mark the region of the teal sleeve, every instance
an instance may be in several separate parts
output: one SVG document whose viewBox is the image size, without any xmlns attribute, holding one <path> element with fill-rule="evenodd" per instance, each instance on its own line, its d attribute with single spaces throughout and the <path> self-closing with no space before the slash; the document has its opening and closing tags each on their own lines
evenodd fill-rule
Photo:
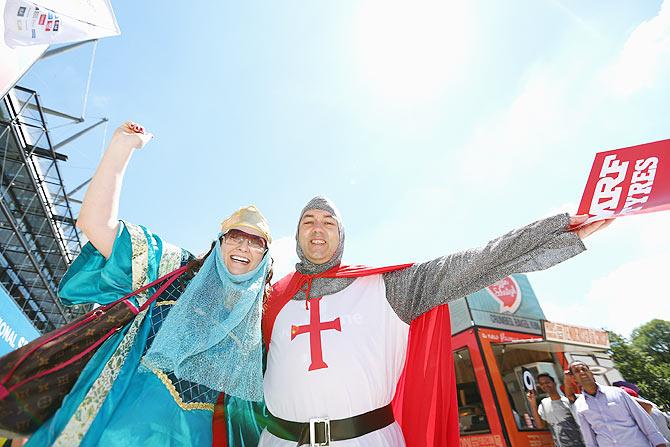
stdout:
<svg viewBox="0 0 670 447">
<path fill-rule="evenodd" d="M 85 245 L 64 276 L 59 287 L 59 296 L 62 302 L 67 305 L 72 305 L 92 303 L 107 304 L 115 301 L 133 291 L 132 284 L 133 248 L 129 231 L 124 223 L 120 222 L 119 229 L 109 259 L 105 258 L 90 242 Z M 161 239 L 144 227 L 140 227 L 148 244 L 147 274 L 150 281 L 156 278 L 162 247 Z"/>
</svg>

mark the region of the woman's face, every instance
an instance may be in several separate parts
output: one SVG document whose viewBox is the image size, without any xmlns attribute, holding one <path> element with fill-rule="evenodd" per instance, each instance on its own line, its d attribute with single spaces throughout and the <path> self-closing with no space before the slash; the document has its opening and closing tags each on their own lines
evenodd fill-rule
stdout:
<svg viewBox="0 0 670 447">
<path fill-rule="evenodd" d="M 225 264 L 231 274 L 238 275 L 246 273 L 255 269 L 262 260 L 267 249 L 267 241 L 262 237 L 262 233 L 252 228 L 242 227 L 244 228 L 233 228 L 226 233 L 221 244 L 221 254 Z"/>
</svg>

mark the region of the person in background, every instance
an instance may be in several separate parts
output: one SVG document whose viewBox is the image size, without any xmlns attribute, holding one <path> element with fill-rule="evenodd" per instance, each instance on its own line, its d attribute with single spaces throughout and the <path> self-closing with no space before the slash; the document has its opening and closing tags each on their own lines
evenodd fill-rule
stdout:
<svg viewBox="0 0 670 447">
<path fill-rule="evenodd" d="M 645 399 L 641 398 L 636 390 L 625 386 L 619 387 L 624 390 L 628 394 L 648 413 L 656 425 L 659 431 L 667 440 L 670 440 L 670 421 L 666 415 L 658 409 L 658 407 L 652 402 Z"/>
<path fill-rule="evenodd" d="M 549 396 L 541 400 L 539 407 L 537 403 L 537 394 L 535 390 L 529 391 L 527 395 L 533 414 L 533 418 L 537 428 L 544 428 L 548 425 L 555 443 L 557 447 L 583 447 L 584 443 L 573 411 L 572 404 L 567 398 L 559 394 L 556 383 L 553 377 L 545 372 L 537 376 L 536 380 L 541 390 Z"/>
<path fill-rule="evenodd" d="M 653 446 L 658 447 L 667 446 L 667 441 L 658 430 L 649 415 L 622 389 L 615 387 L 599 385 L 595 380 L 589 366 L 580 361 L 573 361 L 569 367 L 577 383 L 581 386 L 583 391 L 574 404 L 578 422 L 585 442 L 586 447 L 640 447 Z"/>
<path fill-rule="evenodd" d="M 488 429 L 488 424 L 485 415 L 481 406 L 474 406 L 474 414 L 471 420 L 471 430 L 475 431 L 480 430 L 484 430 Z"/>
<path fill-rule="evenodd" d="M 575 380 L 574 376 L 570 370 L 566 369 L 564 372 L 564 383 L 562 389 L 563 393 L 573 405 L 575 401 L 581 392 L 581 388 Z"/>
<path fill-rule="evenodd" d="M 617 387 L 626 387 L 633 390 L 634 391 L 639 394 L 640 394 L 640 390 L 636 384 L 632 382 L 629 382 L 625 380 L 620 381 L 611 382 L 613 383 L 610 385 Z"/>
</svg>

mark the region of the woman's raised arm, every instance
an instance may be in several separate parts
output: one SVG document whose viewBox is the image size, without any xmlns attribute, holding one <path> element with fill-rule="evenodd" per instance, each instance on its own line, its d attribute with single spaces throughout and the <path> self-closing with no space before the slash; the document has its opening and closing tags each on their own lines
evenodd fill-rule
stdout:
<svg viewBox="0 0 670 447">
<path fill-rule="evenodd" d="M 118 216 L 120 193 L 126 168 L 134 150 L 142 147 L 152 138 L 152 134 L 147 134 L 142 126 L 131 122 L 127 122 L 115 130 L 109 145 L 100 162 L 85 195 L 77 220 L 77 227 L 81 229 L 93 246 L 106 258 L 110 256 L 118 228 Z"/>
</svg>

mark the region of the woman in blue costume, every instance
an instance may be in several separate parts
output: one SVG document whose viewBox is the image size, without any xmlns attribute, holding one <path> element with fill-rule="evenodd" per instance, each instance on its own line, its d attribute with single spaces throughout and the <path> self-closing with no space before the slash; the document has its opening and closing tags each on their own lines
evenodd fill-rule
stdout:
<svg viewBox="0 0 670 447">
<path fill-rule="evenodd" d="M 104 343 L 86 367 L 59 410 L 35 432 L 25 446 L 212 446 L 212 414 L 220 391 L 226 394 L 227 413 L 243 421 L 236 424 L 228 420 L 228 446 L 252 445 L 259 432 L 253 424 L 253 402 L 262 401 L 262 348 L 260 328 L 262 305 L 272 274 L 267 245 L 271 240 L 267 222 L 254 206 L 242 208 L 223 222 L 220 235 L 205 256 L 196 260 L 190 253 L 166 242 L 146 228 L 118 220 L 119 198 L 124 172 L 134 150 L 142 147 L 152 138 L 140 126 L 129 122 L 117 129 L 87 191 L 77 223 L 89 240 L 60 283 L 60 298 L 65 304 L 110 303 L 184 265 L 189 264 L 188 272 L 165 291 L 145 312 L 140 314 L 121 331 Z M 140 305 L 151 296 L 150 292 L 135 298 Z"/>
</svg>

